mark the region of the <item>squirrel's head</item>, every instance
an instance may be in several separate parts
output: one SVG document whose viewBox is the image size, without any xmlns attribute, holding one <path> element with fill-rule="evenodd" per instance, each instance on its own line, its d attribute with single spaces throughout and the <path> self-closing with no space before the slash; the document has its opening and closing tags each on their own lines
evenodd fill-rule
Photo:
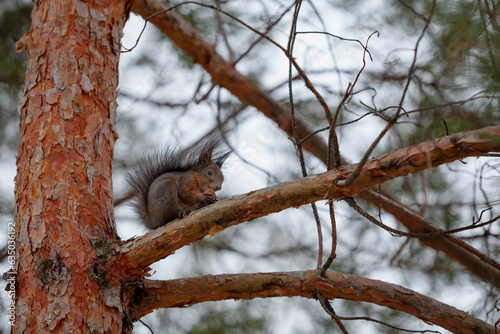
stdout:
<svg viewBox="0 0 500 334">
<path fill-rule="evenodd" d="M 198 178 L 201 190 L 204 191 L 208 189 L 212 189 L 216 191 L 220 190 L 224 179 L 221 169 L 215 164 L 211 164 L 202 169 L 198 174 Z"/>
<path fill-rule="evenodd" d="M 198 162 L 195 167 L 198 175 L 199 184 L 202 191 L 209 189 L 216 191 L 220 190 L 224 179 L 223 174 L 221 170 L 222 165 L 229 155 L 231 151 L 225 153 L 217 157 L 213 158 L 214 147 L 211 148 L 201 154 Z"/>
</svg>

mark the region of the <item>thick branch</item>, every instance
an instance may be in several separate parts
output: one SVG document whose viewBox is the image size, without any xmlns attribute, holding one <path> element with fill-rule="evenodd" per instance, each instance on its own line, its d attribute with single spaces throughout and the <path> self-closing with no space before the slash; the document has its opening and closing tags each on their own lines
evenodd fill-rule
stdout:
<svg viewBox="0 0 500 334">
<path fill-rule="evenodd" d="M 487 153 L 500 151 L 500 126 L 495 126 L 445 137 L 394 151 L 369 160 L 364 166 L 360 176 L 351 184 L 341 187 L 335 185 L 335 180 L 347 178 L 357 165 L 346 165 L 335 170 L 307 177 L 291 182 L 287 182 L 228 199 L 198 210 L 182 219 L 174 221 L 143 236 L 123 244 L 121 251 L 130 263 L 131 267 L 146 267 L 152 263 L 171 254 L 182 247 L 202 239 L 207 235 L 214 235 L 231 226 L 292 207 L 296 207 L 325 199 L 339 199 L 343 197 L 349 197 L 394 178 L 416 172 L 467 157 L 483 155 Z"/>
<path fill-rule="evenodd" d="M 214 83 L 225 88 L 238 98 L 244 103 L 256 108 L 277 123 L 279 127 L 292 136 L 292 121 L 290 112 L 281 104 L 273 99 L 269 94 L 261 89 L 252 81 L 238 72 L 232 64 L 225 61 L 214 49 L 213 45 L 204 40 L 202 36 L 187 22 L 179 15 L 173 12 L 166 13 L 153 17 L 150 21 L 171 39 L 173 43 L 190 57 L 194 63 L 200 64 L 211 76 Z M 132 11 L 140 15 L 145 19 L 154 14 L 168 9 L 166 4 L 153 0 L 135 0 Z M 306 149 L 318 157 L 324 156 L 327 151 L 326 143 L 316 134 L 303 143 Z M 296 116 L 296 123 L 298 134 L 302 138 L 312 133 L 310 126 Z"/>
<path fill-rule="evenodd" d="M 241 300 L 248 300 L 256 298 L 283 297 L 291 297 L 298 296 L 306 298 L 316 298 L 318 293 L 328 299 L 339 298 L 361 302 L 368 302 L 410 314 L 428 323 L 432 323 L 455 333 L 466 334 L 491 333 L 495 332 L 493 326 L 465 312 L 401 286 L 357 276 L 327 272 L 325 278 L 319 278 L 316 271 L 306 271 L 304 272 L 290 272 L 243 274 L 210 275 L 192 278 L 187 278 L 165 281 L 156 281 L 146 280 L 140 290 L 133 296 L 134 303 L 131 310 L 131 318 L 138 319 L 158 308 L 186 307 L 198 303 L 209 301 L 217 301 L 230 299 Z"/>
</svg>

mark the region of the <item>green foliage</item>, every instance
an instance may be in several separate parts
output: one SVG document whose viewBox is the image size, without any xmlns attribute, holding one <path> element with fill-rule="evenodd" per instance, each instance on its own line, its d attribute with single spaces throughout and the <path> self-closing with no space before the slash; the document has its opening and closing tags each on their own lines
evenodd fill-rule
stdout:
<svg viewBox="0 0 500 334">
<path fill-rule="evenodd" d="M 464 0 L 460 1 L 438 1 L 432 17 L 432 24 L 427 33 L 430 43 L 429 47 L 420 51 L 426 61 L 419 60 L 411 94 L 415 107 L 423 110 L 419 114 L 419 122 L 427 130 L 423 138 L 430 138 L 445 135 L 447 126 L 449 133 L 464 131 L 499 123 L 500 115 L 498 108 L 500 96 L 500 53 L 500 26 L 498 22 L 499 3 L 495 1 L 481 0 Z M 423 19 L 416 15 L 399 1 L 395 1 L 395 10 L 398 15 L 391 15 L 390 20 L 395 27 L 405 26 L 413 28 L 415 38 L 421 31 L 424 23 Z M 424 0 L 404 1 L 425 17 L 429 15 L 432 1 Z M 453 101 L 463 101 L 480 95 L 490 98 L 476 99 L 466 103 L 449 104 Z M 416 142 L 423 140 L 421 136 L 410 140 Z M 443 104 L 442 108 L 423 109 Z M 430 53 L 431 57 L 424 55 Z"/>
<path fill-rule="evenodd" d="M 252 306 L 256 302 L 248 301 L 241 301 L 242 302 L 206 303 L 196 305 L 191 308 L 195 312 L 189 312 L 189 309 L 178 309 L 162 310 L 158 312 L 155 321 L 151 322 L 146 320 L 145 323 L 149 326 L 153 328 L 154 332 L 167 332 L 170 334 L 183 334 L 187 333 L 194 334 L 224 334 L 269 333 L 269 327 L 261 310 Z"/>
<path fill-rule="evenodd" d="M 477 1 L 444 2 L 437 14 L 437 19 L 443 29 L 442 33 L 439 37 L 442 42 L 441 57 L 444 61 L 447 69 L 469 70 L 470 76 L 476 85 L 493 94 L 498 94 L 500 86 L 500 60 L 498 51 L 500 46 L 500 26 L 497 21 L 500 4 L 496 1 L 483 0 Z"/>
<path fill-rule="evenodd" d="M 0 146 L 6 146 L 11 149 L 15 148 L 17 141 L 17 132 L 10 130 L 17 127 L 16 123 L 18 118 L 17 105 L 17 100 L 24 78 L 25 63 L 27 56 L 26 52 L 20 53 L 15 53 L 15 44 L 25 33 L 29 31 L 30 23 L 31 3 L 18 2 L 18 6 L 12 8 L 12 3 L 5 0 L 0 0 L 0 8 L 4 9 L 0 11 Z"/>
<path fill-rule="evenodd" d="M 27 56 L 26 53 L 19 54 L 15 52 L 15 44 L 23 35 L 25 33 L 29 31 L 30 23 L 31 4 L 25 4 L 13 9 L 8 9 L 3 12 L 0 18 L 0 82 L 15 86 L 12 88 L 18 88 L 22 85 L 24 77 L 24 64 Z"/>
<path fill-rule="evenodd" d="M 266 327 L 266 323 L 264 319 L 260 317 L 255 317 L 244 307 L 239 307 L 239 308 L 218 312 L 214 310 L 205 313 L 200 320 L 189 332 L 191 334 L 244 334 L 248 333 L 249 334 L 263 332 Z"/>
</svg>

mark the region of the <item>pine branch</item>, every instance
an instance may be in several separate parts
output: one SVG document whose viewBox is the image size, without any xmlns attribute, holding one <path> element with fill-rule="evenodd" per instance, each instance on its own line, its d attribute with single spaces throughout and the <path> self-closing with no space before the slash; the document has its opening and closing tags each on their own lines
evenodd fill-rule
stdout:
<svg viewBox="0 0 500 334">
<path fill-rule="evenodd" d="M 337 186 L 336 180 L 348 177 L 356 167 L 356 164 L 342 166 L 338 169 L 307 177 L 291 182 L 286 182 L 221 201 L 196 211 L 184 218 L 177 220 L 122 245 L 121 251 L 132 268 L 143 268 L 173 253 L 178 249 L 202 239 L 208 235 L 213 236 L 232 226 L 293 207 L 297 207 L 326 199 L 334 200 L 353 196 L 367 189 L 380 185 L 389 180 L 468 157 L 485 155 L 489 152 L 500 152 L 500 143 L 496 138 L 500 137 L 500 126 L 494 126 L 449 136 L 393 151 L 369 160 L 365 163 L 359 177 L 349 185 Z"/>
<path fill-rule="evenodd" d="M 195 304 L 209 301 L 232 300 L 249 300 L 257 298 L 284 297 L 292 297 L 297 296 L 314 299 L 320 294 L 326 299 L 338 298 L 361 302 L 367 302 L 401 311 L 414 316 L 425 322 L 439 326 L 455 333 L 465 334 L 494 333 L 493 326 L 463 311 L 398 285 L 353 275 L 328 272 L 324 278 L 319 277 L 317 271 L 309 271 L 239 274 L 210 275 L 162 281 L 144 280 L 143 285 L 135 289 L 129 289 L 128 296 L 134 302 L 130 306 L 130 318 L 138 319 L 158 308 L 186 307 Z"/>
</svg>

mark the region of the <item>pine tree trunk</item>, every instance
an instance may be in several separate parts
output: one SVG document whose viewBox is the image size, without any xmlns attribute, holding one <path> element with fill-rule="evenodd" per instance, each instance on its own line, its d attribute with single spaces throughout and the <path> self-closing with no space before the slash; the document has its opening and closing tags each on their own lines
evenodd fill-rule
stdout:
<svg viewBox="0 0 500 334">
<path fill-rule="evenodd" d="M 130 4 L 126 1 L 85 1 L 64 0 L 60 1 L 35 1 L 32 16 L 32 29 L 22 40 L 29 53 L 24 89 L 20 99 L 21 116 L 20 125 L 21 136 L 17 163 L 15 228 L 18 251 L 17 263 L 18 279 L 14 333 L 120 333 L 129 330 L 121 303 L 120 270 L 108 270 L 106 260 L 118 238 L 115 233 L 113 212 L 111 168 L 113 149 L 116 138 L 115 125 L 119 54 L 113 49 L 118 49 L 123 26 L 127 18 Z"/>
</svg>

